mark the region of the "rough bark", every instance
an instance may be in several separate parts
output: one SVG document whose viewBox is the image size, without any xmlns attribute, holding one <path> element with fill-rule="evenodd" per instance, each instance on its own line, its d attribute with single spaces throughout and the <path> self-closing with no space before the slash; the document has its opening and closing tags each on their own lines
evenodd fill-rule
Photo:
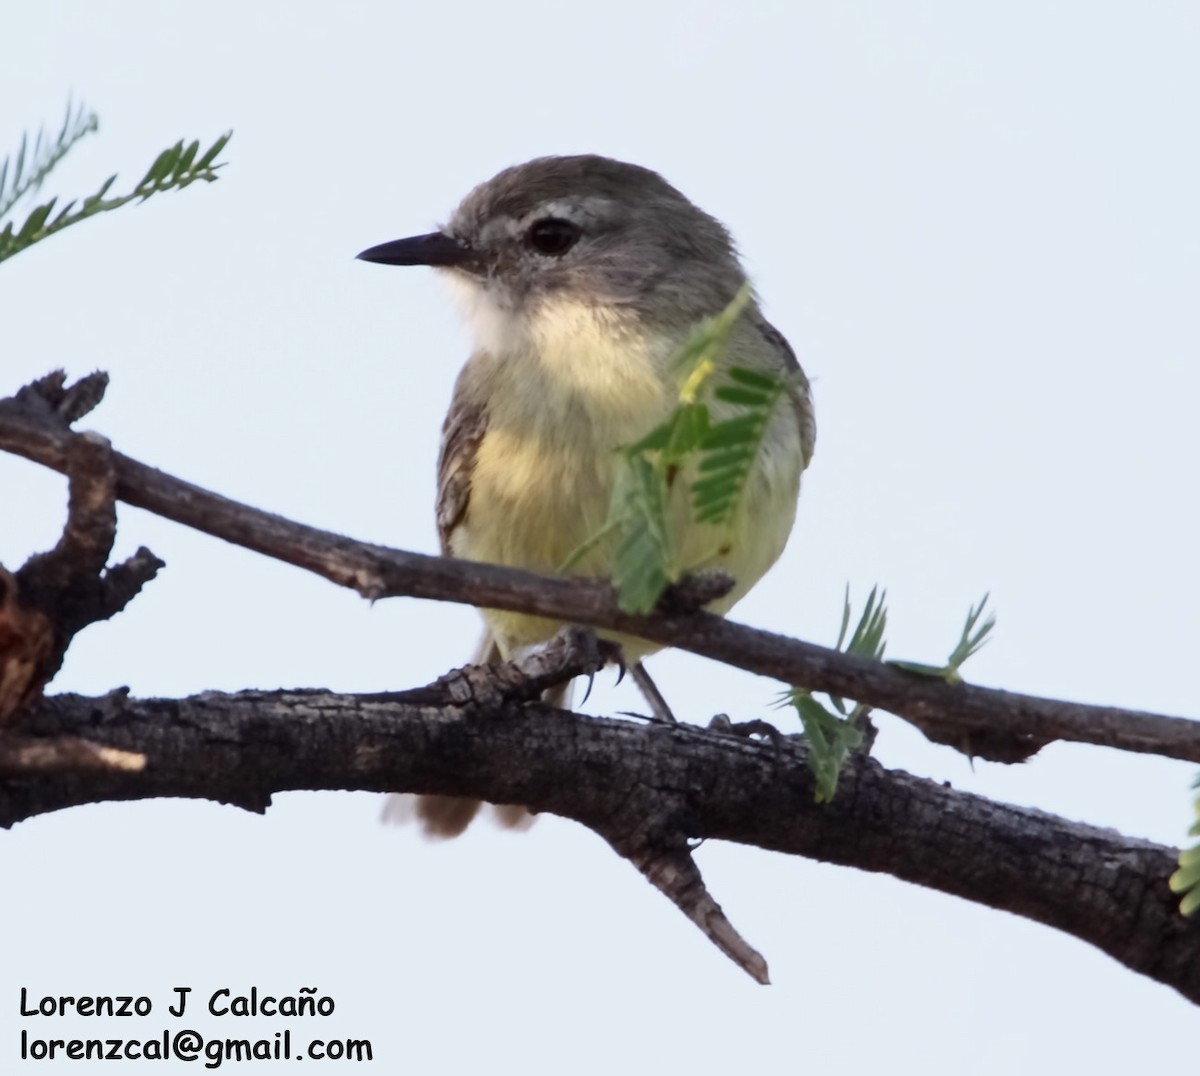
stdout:
<svg viewBox="0 0 1200 1076">
<path fill-rule="evenodd" d="M 71 494 L 67 525 L 59 545 L 12 573 L 0 569 L 0 726 L 0 825 L 41 813 L 90 802 L 164 796 L 207 798 L 264 811 L 274 792 L 292 789 L 357 789 L 465 796 L 555 813 L 582 823 L 605 838 L 748 974 L 766 983 L 767 963 L 736 931 L 706 888 L 690 852 L 692 840 L 718 838 L 882 872 L 1040 921 L 1089 941 L 1133 969 L 1200 1001 L 1200 925 L 1181 918 L 1167 886 L 1176 851 L 1038 812 L 1000 804 L 883 768 L 863 754 L 851 760 L 832 803 L 817 806 L 801 740 L 772 731 L 764 744 L 730 729 L 585 718 L 541 703 L 543 690 L 602 667 L 606 656 L 590 634 L 571 631 L 520 664 L 470 667 L 414 692 L 343 697 L 322 692 L 210 693 L 179 701 L 37 696 L 76 631 L 119 610 L 162 565 L 147 551 L 108 569 L 117 498 L 323 576 L 371 598 L 405 595 L 510 609 L 637 635 L 795 684 L 887 709 L 966 753 L 1008 762 L 1058 738 L 1200 761 L 1200 721 L 1049 700 L 940 680 L 739 625 L 699 611 L 729 580 L 685 580 L 650 617 L 627 616 L 605 583 L 553 578 L 360 543 L 227 500 L 116 453 L 102 437 L 72 432 L 70 424 L 99 400 L 107 379 L 97 374 L 69 387 L 58 373 L 0 402 L 0 447 L 69 474 Z"/>
<path fill-rule="evenodd" d="M 866 757 L 851 760 L 832 803 L 816 805 L 801 740 L 789 736 L 776 743 L 698 727 L 595 718 L 567 713 L 528 699 L 533 686 L 482 668 L 454 673 L 428 688 L 390 694 L 347 696 L 320 691 L 209 693 L 185 699 L 135 700 L 119 694 L 97 699 L 66 695 L 47 698 L 28 716 L 24 731 L 36 738 L 81 737 L 120 751 L 144 753 L 147 763 L 141 770 L 11 774 L 0 783 L 0 824 L 83 803 L 165 796 L 204 798 L 263 812 L 275 792 L 298 789 L 394 790 L 480 797 L 570 817 L 597 832 L 664 890 L 699 882 L 687 846 L 696 839 L 720 839 L 884 873 L 1036 920 L 1093 944 L 1126 965 L 1200 1002 L 1200 924 L 1181 918 L 1165 882 L 1175 865 L 1175 850 L 1029 809 L 1005 805 L 884 767 Z M 717 907 L 700 885 L 688 915 L 696 922 Z M 689 897 L 667 891 L 678 905 Z"/>
</svg>

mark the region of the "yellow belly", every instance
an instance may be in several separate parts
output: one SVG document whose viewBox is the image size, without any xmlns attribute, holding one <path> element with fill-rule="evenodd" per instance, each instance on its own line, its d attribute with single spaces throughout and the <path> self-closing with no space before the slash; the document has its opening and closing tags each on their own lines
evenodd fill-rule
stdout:
<svg viewBox="0 0 1200 1076">
<path fill-rule="evenodd" d="M 601 530 L 607 519 L 618 460 L 617 447 L 637 441 L 665 416 L 669 402 L 631 423 L 612 424 L 601 437 L 578 437 L 579 429 L 555 439 L 491 425 L 480 448 L 473 473 L 468 512 L 450 540 L 454 555 L 547 573 L 557 573 L 577 549 Z M 758 467 L 749 479 L 743 508 L 731 531 L 691 521 L 682 481 L 670 510 L 671 544 L 680 567 L 722 567 L 736 578 L 735 590 L 710 608 L 726 613 L 762 576 L 782 552 L 793 523 L 801 473 L 799 454 L 782 442 L 763 453 Z M 562 624 L 521 613 L 485 609 L 483 614 L 505 658 L 524 647 L 546 641 Z M 604 576 L 609 573 L 614 543 L 606 540 L 571 568 L 572 575 Z M 619 638 L 628 660 L 634 661 L 657 648 L 646 641 Z M 791 414 L 779 414 L 780 422 L 791 420 Z"/>
<path fill-rule="evenodd" d="M 526 326 L 511 340 L 493 331 L 491 343 L 464 372 L 470 383 L 463 390 L 487 407 L 487 427 L 472 468 L 466 513 L 450 537 L 450 549 L 457 556 L 548 573 L 558 572 L 575 550 L 602 529 L 608 515 L 620 447 L 640 440 L 671 411 L 679 396 L 671 361 L 679 341 L 631 331 L 616 313 L 561 304 Z M 724 613 L 754 585 L 781 553 L 792 525 L 803 465 L 795 416 L 785 407 L 775 417 L 732 530 L 691 523 L 685 481 L 676 482 L 677 502 L 669 508 L 670 539 L 679 567 L 713 566 L 726 568 L 738 582 L 733 592 L 712 607 Z M 546 641 L 561 624 L 523 614 L 484 609 L 483 614 L 505 658 L 524 647 Z M 607 576 L 614 546 L 601 543 L 572 568 L 572 574 Z M 621 639 L 631 662 L 656 648 L 651 643 Z M 728 553 L 712 558 L 719 547 L 728 547 Z"/>
</svg>

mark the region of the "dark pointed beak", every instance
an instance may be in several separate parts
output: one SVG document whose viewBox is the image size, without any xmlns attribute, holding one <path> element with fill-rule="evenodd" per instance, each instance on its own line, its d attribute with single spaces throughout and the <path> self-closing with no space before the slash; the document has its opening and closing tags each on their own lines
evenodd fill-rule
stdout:
<svg viewBox="0 0 1200 1076">
<path fill-rule="evenodd" d="M 396 240 L 372 247 L 358 254 L 358 259 L 374 263 L 405 266 L 420 265 L 446 267 L 468 265 L 474 258 L 474 253 L 468 245 L 441 232 Z"/>
</svg>

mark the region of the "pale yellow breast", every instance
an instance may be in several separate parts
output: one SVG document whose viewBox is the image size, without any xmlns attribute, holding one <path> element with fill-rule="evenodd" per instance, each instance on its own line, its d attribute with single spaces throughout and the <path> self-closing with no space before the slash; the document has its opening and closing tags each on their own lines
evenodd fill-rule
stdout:
<svg viewBox="0 0 1200 1076">
<path fill-rule="evenodd" d="M 450 538 L 456 556 L 549 572 L 558 571 L 570 555 L 604 525 L 609 509 L 619 447 L 637 441 L 664 418 L 676 401 L 677 389 L 669 364 L 677 341 L 637 333 L 613 313 L 564 303 L 532 324 L 491 323 L 489 359 L 480 365 L 472 395 L 487 401 L 487 430 L 474 463 L 467 513 Z M 740 585 L 720 606 L 724 611 L 756 582 L 781 552 L 791 527 L 801 470 L 794 431 L 783 425 L 772 432 L 772 447 L 747 488 L 746 507 L 733 534 L 729 551 L 714 561 L 732 572 Z M 523 614 L 483 611 L 504 655 L 549 638 L 560 625 Z M 681 563 L 690 564 L 717 551 L 719 539 L 712 527 L 690 527 L 683 497 L 673 508 L 673 531 Z M 612 546 L 601 545 L 573 569 L 581 574 L 605 574 Z M 624 639 L 628 659 L 635 660 L 653 647 Z"/>
<path fill-rule="evenodd" d="M 635 441 L 662 419 L 671 406 L 670 387 L 660 373 L 671 343 L 628 332 L 616 318 L 594 309 L 563 303 L 531 325 L 493 323 L 490 356 L 475 392 L 487 400 L 487 430 L 475 460 L 466 517 L 450 538 L 454 555 L 547 572 L 558 571 L 574 550 L 603 526 L 608 512 L 619 446 Z M 558 627 L 533 617 L 489 611 L 485 614 L 504 652 L 547 638 Z M 605 570 L 595 557 L 577 570 L 591 574 Z"/>
</svg>

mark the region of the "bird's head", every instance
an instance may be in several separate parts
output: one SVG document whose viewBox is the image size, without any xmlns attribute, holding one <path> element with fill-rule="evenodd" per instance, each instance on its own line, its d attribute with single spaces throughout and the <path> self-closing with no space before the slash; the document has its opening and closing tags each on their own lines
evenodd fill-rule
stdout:
<svg viewBox="0 0 1200 1076">
<path fill-rule="evenodd" d="M 429 265 L 448 273 L 470 301 L 481 301 L 510 313 L 535 314 L 539 308 L 558 303 L 583 304 L 617 311 L 654 327 L 679 330 L 725 307 L 745 281 L 727 230 L 652 170 L 598 156 L 543 157 L 504 170 L 469 193 L 440 231 L 370 247 L 359 255 L 362 260 L 393 265 Z"/>
</svg>

